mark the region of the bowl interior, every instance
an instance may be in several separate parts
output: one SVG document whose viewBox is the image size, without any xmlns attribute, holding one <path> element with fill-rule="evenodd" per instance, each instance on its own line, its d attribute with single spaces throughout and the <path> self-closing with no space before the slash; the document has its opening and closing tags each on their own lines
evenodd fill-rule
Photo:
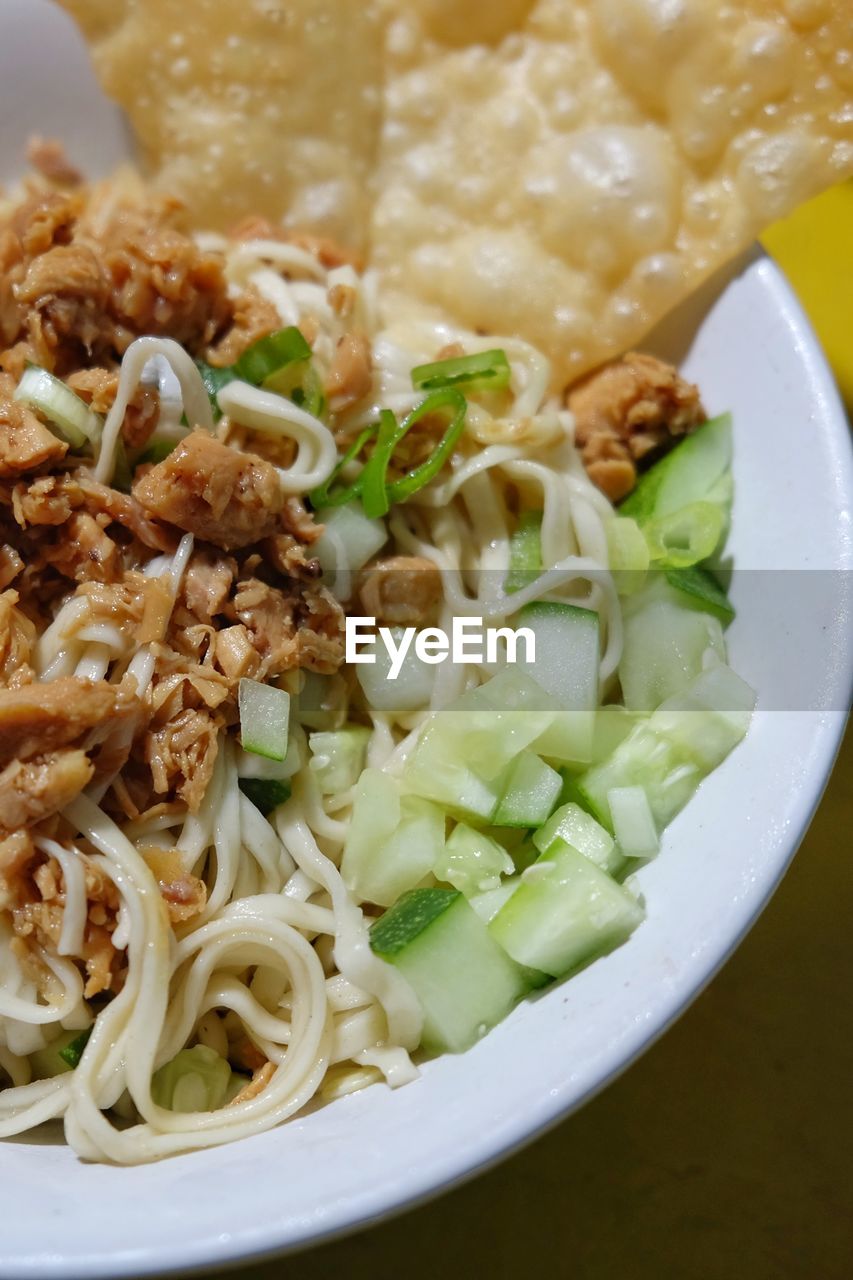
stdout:
<svg viewBox="0 0 853 1280">
<path fill-rule="evenodd" d="M 470 1052 L 430 1063 L 418 1082 L 394 1094 L 381 1085 L 241 1144 L 123 1171 L 80 1164 L 50 1131 L 34 1141 L 0 1144 L 0 1172 L 5 1210 L 0 1270 L 6 1276 L 106 1276 L 220 1263 L 305 1242 L 381 1215 L 470 1174 L 578 1105 L 647 1046 L 708 980 L 761 908 L 791 857 L 823 787 L 841 733 L 850 692 L 851 453 L 846 422 L 828 370 L 802 312 L 772 262 L 754 253 L 713 282 L 653 335 L 652 348 L 674 356 L 700 385 L 709 411 L 734 410 L 736 499 L 729 549 L 736 568 L 731 591 L 739 614 L 729 633 L 733 666 L 759 691 L 759 711 L 748 737 L 668 830 L 659 859 L 639 873 L 649 917 L 626 946 L 525 1004 Z M 21 170 L 22 141 L 35 130 L 65 139 L 74 162 L 102 173 L 128 153 L 122 121 L 94 86 L 80 42 L 67 19 L 43 0 L 5 0 L 0 17 L 0 171 L 8 178 Z"/>
</svg>

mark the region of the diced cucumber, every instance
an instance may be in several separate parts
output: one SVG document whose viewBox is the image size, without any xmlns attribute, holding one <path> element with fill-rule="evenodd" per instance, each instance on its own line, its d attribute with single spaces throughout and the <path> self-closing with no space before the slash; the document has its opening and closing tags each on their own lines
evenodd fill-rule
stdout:
<svg viewBox="0 0 853 1280">
<path fill-rule="evenodd" d="M 354 571 L 360 569 L 382 548 L 389 536 L 383 520 L 367 518 L 358 500 L 353 500 L 345 505 L 320 509 L 316 513 L 317 522 L 323 525 L 323 532 L 311 547 L 311 555 L 318 560 L 324 573 L 332 573 L 339 569 Z"/>
<path fill-rule="evenodd" d="M 325 675 L 311 671 L 304 670 L 299 673 L 301 678 L 301 687 L 295 697 L 294 714 L 305 727 L 319 731 L 333 731 L 341 727 L 346 717 L 349 693 L 345 682 L 339 674 Z"/>
<path fill-rule="evenodd" d="M 536 601 L 526 606 L 517 614 L 517 626 L 531 629 L 535 638 L 535 656 L 533 662 L 527 662 L 523 645 L 519 646 L 520 659 L 517 669 L 533 677 L 549 696 L 555 707 L 568 711 L 593 711 L 598 703 L 600 648 L 598 614 L 593 611 L 557 602 Z"/>
<path fill-rule="evenodd" d="M 686 437 L 642 475 L 635 489 L 619 506 L 619 515 L 634 517 L 641 525 L 650 520 L 671 514 L 693 503 L 709 499 L 723 506 L 727 495 L 724 486 L 714 489 L 730 469 L 732 457 L 732 427 L 730 414 L 724 414 L 700 426 L 694 433 Z"/>
<path fill-rule="evenodd" d="M 387 645 L 378 640 L 375 646 L 375 662 L 358 664 L 356 668 L 357 678 L 369 703 L 381 712 L 392 714 L 404 714 L 429 705 L 435 684 L 437 666 L 423 661 L 417 656 L 414 638 L 405 653 L 399 671 L 395 677 L 391 678 L 392 657 Z M 403 627 L 391 627 L 390 631 L 394 644 L 399 648 L 404 632 Z"/>
<path fill-rule="evenodd" d="M 393 779 L 380 770 L 366 769 L 356 785 L 354 805 L 341 863 L 341 872 L 347 886 L 362 899 L 387 907 L 408 890 L 421 883 L 439 859 L 444 847 L 445 815 L 443 810 L 426 800 L 415 796 L 401 796 Z"/>
<path fill-rule="evenodd" d="M 225 1104 L 232 1074 L 228 1062 L 210 1047 L 199 1044 L 181 1051 L 175 1057 L 155 1072 L 151 1082 L 151 1096 L 157 1105 L 177 1113 L 209 1112 L 217 1110 Z"/>
<path fill-rule="evenodd" d="M 541 709 L 548 698 L 532 678 L 514 669 L 502 672 L 488 682 L 461 696 L 451 707 L 429 717 L 403 772 L 403 786 L 407 792 L 437 801 L 455 815 L 471 821 L 487 822 L 495 811 L 504 785 L 507 767 L 553 720 L 553 712 Z"/>
<path fill-rule="evenodd" d="M 500 885 L 469 897 L 470 904 L 484 924 L 488 924 L 504 905 L 515 890 L 522 883 L 520 875 L 516 875 L 504 880 Z"/>
<path fill-rule="evenodd" d="M 726 665 L 718 664 L 698 676 L 684 691 L 662 704 L 647 721 L 639 723 L 607 759 L 594 766 L 574 782 L 577 799 L 612 833 L 613 823 L 607 798 L 610 789 L 643 785 L 657 828 L 660 832 L 691 797 L 702 779 L 730 753 L 747 731 L 754 694 Z"/>
<path fill-rule="evenodd" d="M 506 849 L 488 835 L 463 823 L 458 823 L 449 837 L 433 869 L 437 879 L 444 881 L 464 893 L 467 898 L 497 887 L 500 883 L 501 876 L 513 874 L 515 864 Z"/>
<path fill-rule="evenodd" d="M 288 779 L 271 779 L 248 777 L 238 778 L 238 784 L 241 791 L 261 812 L 265 816 L 289 799 L 291 795 L 291 785 Z"/>
<path fill-rule="evenodd" d="M 287 753 L 290 697 L 287 691 L 244 677 L 239 683 L 238 694 L 241 739 L 243 750 L 274 760 L 283 761 Z"/>
<path fill-rule="evenodd" d="M 640 718 L 637 713 L 629 712 L 624 706 L 617 704 L 608 704 L 599 708 L 595 714 L 591 763 L 597 763 L 611 754 L 619 744 L 631 731 Z"/>
<path fill-rule="evenodd" d="M 493 820 L 495 825 L 499 826 L 527 828 L 540 826 L 548 817 L 557 801 L 562 788 L 561 775 L 531 751 L 523 751 L 513 763 Z"/>
<path fill-rule="evenodd" d="M 702 671 L 705 652 L 710 648 L 721 660 L 725 660 L 725 646 L 720 621 L 711 614 L 664 599 L 653 601 L 625 617 L 623 651 L 619 667 L 619 675 L 625 706 L 632 711 L 651 711 L 667 698 L 681 691 Z"/>
<path fill-rule="evenodd" d="M 519 611 L 517 625 L 531 630 L 535 638 L 535 658 L 528 663 L 523 646 L 519 646 L 520 658 L 516 669 L 533 677 L 546 693 L 555 712 L 552 722 L 536 742 L 536 751 L 551 760 L 589 762 L 594 725 L 593 714 L 598 702 L 599 665 L 600 657 L 598 615 L 592 611 L 556 602 L 534 602 Z"/>
<path fill-rule="evenodd" d="M 543 569 L 541 541 L 541 528 L 543 515 L 542 511 L 526 511 L 519 516 L 517 527 L 510 539 L 509 558 L 509 571 L 507 575 L 504 589 L 508 595 L 528 585 Z"/>
<path fill-rule="evenodd" d="M 415 889 L 399 900 L 371 929 L 371 946 L 378 955 L 398 968 L 413 989 L 424 1011 L 423 1045 L 431 1051 L 463 1051 L 499 1022 L 531 987 L 531 979 L 500 947 L 460 891 L 437 888 Z"/>
<path fill-rule="evenodd" d="M 638 902 L 599 867 L 575 849 L 561 841 L 554 841 L 551 846 L 524 875 L 521 884 L 488 925 L 492 937 L 520 964 L 558 977 L 623 942 L 643 918 L 643 911 Z"/>
<path fill-rule="evenodd" d="M 349 726 L 340 730 L 329 732 L 318 732 L 310 734 L 308 740 L 311 756 L 309 767 L 319 783 L 321 793 L 325 795 L 338 795 L 353 786 L 363 770 L 370 733 L 368 728 L 360 726 Z"/>
<path fill-rule="evenodd" d="M 607 796 L 615 833 L 619 847 L 626 856 L 636 858 L 650 858 L 656 855 L 659 849 L 659 836 L 644 787 L 637 785 L 611 789 Z"/>
<path fill-rule="evenodd" d="M 625 860 L 609 832 L 578 805 L 570 802 L 557 809 L 543 826 L 533 833 L 532 841 L 539 853 L 546 853 L 555 840 L 560 840 L 570 845 L 611 875 L 618 873 L 625 864 Z"/>
</svg>

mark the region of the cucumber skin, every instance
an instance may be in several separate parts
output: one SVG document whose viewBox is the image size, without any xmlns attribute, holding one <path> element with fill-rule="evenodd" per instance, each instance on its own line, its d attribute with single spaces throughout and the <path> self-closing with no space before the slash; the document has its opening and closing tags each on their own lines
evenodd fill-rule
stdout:
<svg viewBox="0 0 853 1280">
<path fill-rule="evenodd" d="M 674 482 L 681 467 L 691 465 L 691 460 L 697 452 L 704 452 L 708 446 L 720 446 L 720 453 L 726 455 L 717 475 L 713 476 L 712 485 L 731 464 L 731 415 L 726 413 L 708 421 L 678 443 L 662 458 L 641 476 L 634 490 L 623 501 L 617 510 L 620 515 L 633 517 L 641 524 L 655 516 L 665 514 L 698 499 L 698 494 L 689 495 L 682 502 L 666 503 L 666 511 L 660 510 L 662 489 L 667 481 Z"/>
<path fill-rule="evenodd" d="M 459 890 L 438 888 L 412 889 L 400 897 L 394 905 L 379 918 L 370 930 L 370 944 L 373 951 L 384 959 L 390 960 L 411 944 L 421 933 L 462 896 Z"/>
<path fill-rule="evenodd" d="M 422 1043 L 427 1050 L 458 1052 L 470 1047 L 491 1027 L 499 1023 L 535 984 L 544 980 L 541 974 L 532 975 L 512 960 L 493 938 L 481 919 L 458 890 L 422 889 L 406 894 L 371 930 L 371 946 L 382 958 L 391 962 L 409 982 L 424 1011 Z"/>
</svg>

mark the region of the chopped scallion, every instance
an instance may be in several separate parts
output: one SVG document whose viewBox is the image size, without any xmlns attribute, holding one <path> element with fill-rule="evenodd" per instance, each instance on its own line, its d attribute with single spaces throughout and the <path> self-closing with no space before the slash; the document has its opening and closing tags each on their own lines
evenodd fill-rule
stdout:
<svg viewBox="0 0 853 1280">
<path fill-rule="evenodd" d="M 26 368 L 14 393 L 14 399 L 25 404 L 37 413 L 64 440 L 74 449 L 79 449 L 100 439 L 103 423 L 100 416 L 92 411 L 86 403 L 63 382 L 43 368 L 32 365 Z"/>
<path fill-rule="evenodd" d="M 311 349 L 298 327 L 289 326 L 259 339 L 245 350 L 234 365 L 234 374 L 237 378 L 260 387 L 284 368 L 296 362 L 308 360 L 311 356 Z"/>
<path fill-rule="evenodd" d="M 415 469 L 385 487 L 388 505 L 403 501 L 427 485 L 438 473 L 451 455 L 464 428 L 467 404 L 462 394 L 450 387 L 436 392 L 413 411 L 402 424 L 401 437 L 420 418 L 443 408 L 453 409 L 453 416 L 441 440 L 431 455 Z"/>
<path fill-rule="evenodd" d="M 194 363 L 198 369 L 210 401 L 214 422 L 218 421 L 223 415 L 218 403 L 218 392 L 235 379 L 235 370 L 233 366 L 213 366 L 197 358 Z"/>
<path fill-rule="evenodd" d="M 436 390 L 444 387 L 465 385 L 467 389 L 505 389 L 510 383 L 511 369 L 505 353 L 502 349 L 492 349 L 483 352 L 438 361 L 414 367 L 411 375 L 413 387 L 419 390 Z"/>
<path fill-rule="evenodd" d="M 70 1068 L 75 1069 L 79 1063 L 91 1034 L 91 1027 L 83 1031 L 66 1045 L 58 1051 L 59 1058 Z"/>
<path fill-rule="evenodd" d="M 341 457 L 327 480 L 309 493 L 309 500 L 315 510 L 325 507 L 336 507 L 344 505 L 353 499 L 360 490 L 363 471 L 353 483 L 333 488 L 334 482 L 346 466 L 358 456 L 366 443 L 378 429 L 376 424 L 372 424 L 363 430 Z"/>
</svg>

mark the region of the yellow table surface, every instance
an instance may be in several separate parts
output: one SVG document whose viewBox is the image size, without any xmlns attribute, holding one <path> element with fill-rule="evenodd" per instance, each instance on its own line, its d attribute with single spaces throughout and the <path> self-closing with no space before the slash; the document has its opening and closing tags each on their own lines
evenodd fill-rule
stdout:
<svg viewBox="0 0 853 1280">
<path fill-rule="evenodd" d="M 600 1096 L 543 1138 L 482 1177 L 423 1207 L 360 1234 L 284 1260 L 241 1269 L 244 1280 L 341 1278 L 347 1280 L 454 1280 L 458 1277 L 568 1277 L 584 1280 L 852 1280 L 853 1270 L 853 729 L 840 753 L 828 790 L 791 870 L 759 922 L 714 982 L 664 1038 Z M 807 206 L 771 232 L 766 243 L 791 276 L 823 337 L 853 410 L 853 186 L 848 185 Z"/>
<path fill-rule="evenodd" d="M 540 1140 L 485 1175 L 432 1203 L 369 1230 L 296 1256 L 241 1270 L 244 1279 L 437 1280 L 550 1277 L 597 1280 L 850 1280 L 853 1274 L 853 732 L 849 732 L 823 801 L 795 862 L 763 916 L 715 981 L 664 1038 L 603 1093 Z"/>
</svg>

